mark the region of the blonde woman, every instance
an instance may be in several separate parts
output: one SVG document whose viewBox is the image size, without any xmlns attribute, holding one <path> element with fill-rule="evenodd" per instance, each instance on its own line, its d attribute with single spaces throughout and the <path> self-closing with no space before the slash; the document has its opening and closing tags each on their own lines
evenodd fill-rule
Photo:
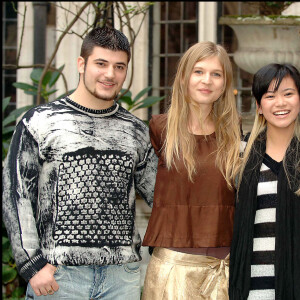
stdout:
<svg viewBox="0 0 300 300">
<path fill-rule="evenodd" d="M 147 270 L 143 292 L 143 300 L 171 299 L 228 299 L 228 273 L 229 253 L 233 230 L 234 206 L 234 195 L 233 182 L 235 171 L 239 158 L 240 134 L 239 120 L 232 85 L 232 67 L 228 56 L 224 48 L 211 42 L 200 42 L 189 48 L 180 60 L 172 90 L 171 106 L 166 114 L 153 116 L 150 122 L 150 135 L 152 144 L 159 159 L 153 208 L 143 243 L 144 246 L 155 247 Z"/>
<path fill-rule="evenodd" d="M 300 101 L 300 75 L 298 70 L 290 64 L 270 64 L 260 69 L 254 76 L 252 90 L 257 106 L 256 117 L 251 134 L 246 136 L 245 140 L 246 146 L 238 180 L 237 207 L 234 225 L 234 232 L 231 251 L 230 266 L 230 284 L 229 293 L 232 300 L 252 299 L 277 300 L 295 300 L 300 298 L 300 145 L 300 127 L 299 123 Z"/>
</svg>

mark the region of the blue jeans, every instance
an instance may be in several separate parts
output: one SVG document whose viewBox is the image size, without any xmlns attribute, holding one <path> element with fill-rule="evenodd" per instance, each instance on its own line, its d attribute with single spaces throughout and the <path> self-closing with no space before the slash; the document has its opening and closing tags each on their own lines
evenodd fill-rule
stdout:
<svg viewBox="0 0 300 300">
<path fill-rule="evenodd" d="M 94 299 L 109 300 L 139 300 L 141 292 L 140 285 L 140 262 L 127 263 L 129 264 L 119 265 L 95 266 L 67 266 L 59 265 L 54 275 L 55 279 L 59 286 L 59 290 L 52 295 L 43 296 L 36 296 L 29 283 L 28 284 L 26 294 L 26 300 L 38 299 L 42 300 L 59 300 L 63 299 L 76 300 L 90 300 Z"/>
</svg>

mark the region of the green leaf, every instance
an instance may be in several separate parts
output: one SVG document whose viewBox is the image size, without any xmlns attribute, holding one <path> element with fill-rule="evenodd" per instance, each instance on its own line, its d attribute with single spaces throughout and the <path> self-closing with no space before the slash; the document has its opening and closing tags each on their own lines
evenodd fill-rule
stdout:
<svg viewBox="0 0 300 300">
<path fill-rule="evenodd" d="M 31 78 L 33 82 L 38 83 L 41 77 L 43 70 L 42 68 L 37 68 L 33 69 L 33 70 L 30 75 L 30 79 Z"/>
<path fill-rule="evenodd" d="M 24 91 L 25 94 L 32 95 L 37 95 L 37 91 Z"/>
<path fill-rule="evenodd" d="M 152 105 L 156 103 L 156 98 L 158 101 L 159 97 L 155 96 L 150 96 L 148 97 L 147 97 L 141 100 L 136 102 L 137 103 L 134 103 L 133 107 L 140 107 L 141 105 L 145 105 L 144 104 L 149 102 L 150 103 L 152 102 L 150 101 L 155 101 Z M 149 106 L 144 106 L 147 107 Z M 151 107 L 151 104 L 150 105 Z"/>
<path fill-rule="evenodd" d="M 48 96 L 56 92 L 58 90 L 56 89 L 45 93 L 45 94 L 43 95 Z"/>
<path fill-rule="evenodd" d="M 7 249 L 9 248 L 10 244 L 8 237 L 2 236 L 2 250 Z"/>
<path fill-rule="evenodd" d="M 3 135 L 13 132 L 15 130 L 15 126 L 7 126 L 9 127 L 2 128 L 2 135 Z"/>
<path fill-rule="evenodd" d="M 133 102 L 131 98 L 127 96 L 124 96 L 118 99 L 120 100 L 117 101 L 122 102 L 123 102 L 130 106 L 134 103 Z"/>
<path fill-rule="evenodd" d="M 51 79 L 52 72 L 50 71 L 48 71 L 45 75 L 42 82 L 42 85 L 45 89 L 47 85 Z"/>
<path fill-rule="evenodd" d="M 10 126 L 6 126 L 16 121 L 18 117 L 26 111 L 34 106 L 35 105 L 28 105 L 14 110 L 10 112 L 10 113 L 2 122 L 2 136 L 3 134 L 2 141 L 2 145 L 3 143 L 3 139 L 8 138 L 12 137 L 11 136 L 10 134 L 15 130 L 15 125 Z"/>
<path fill-rule="evenodd" d="M 13 86 L 17 88 L 22 89 L 25 91 L 37 91 L 37 87 L 34 86 L 26 83 L 16 82 L 12 84 Z"/>
<path fill-rule="evenodd" d="M 21 107 L 14 110 L 9 114 L 10 115 L 8 116 L 13 115 L 17 118 L 25 112 L 35 106 L 33 105 L 26 105 L 28 106 Z"/>
<path fill-rule="evenodd" d="M 9 144 L 7 144 L 7 143 L 2 141 L 2 162 L 4 160 L 7 154 L 8 150 Z"/>
<path fill-rule="evenodd" d="M 5 285 L 6 284 L 12 281 L 16 278 L 17 274 L 17 273 L 16 269 L 13 268 L 8 265 L 2 264 L 2 281 Z"/>
<path fill-rule="evenodd" d="M 51 76 L 51 78 L 49 82 L 49 87 L 51 88 L 56 82 L 60 76 L 62 71 L 63 70 L 65 65 L 61 66 L 58 70 L 59 71 L 54 71 Z"/>
<path fill-rule="evenodd" d="M 3 99 L 2 104 L 2 112 L 4 112 L 9 103 L 11 99 L 11 97 L 7 97 Z"/>
<path fill-rule="evenodd" d="M 140 109 L 141 108 L 145 108 L 153 106 L 154 104 L 160 101 L 165 98 L 165 96 L 161 97 L 151 96 L 149 97 L 148 97 L 143 100 L 141 105 L 137 106 L 134 110 Z"/>
<path fill-rule="evenodd" d="M 12 293 L 12 297 L 16 299 L 20 299 L 22 295 L 23 296 L 25 293 L 25 288 L 23 287 L 16 287 Z"/>
<path fill-rule="evenodd" d="M 129 90 L 127 93 L 122 96 L 123 98 L 124 96 L 132 98 L 132 94 Z M 127 89 L 121 89 L 120 94 L 124 93 L 126 90 Z"/>
<path fill-rule="evenodd" d="M 36 68 L 31 72 L 30 77 L 34 83 L 38 84 L 42 75 L 43 71 L 44 70 L 40 68 Z M 45 88 L 51 79 L 52 73 L 51 71 L 47 71 L 44 77 L 42 82 L 42 86 Z"/>
<path fill-rule="evenodd" d="M 10 115 L 5 118 L 2 122 L 2 127 L 4 127 L 9 124 L 15 121 L 16 121 L 16 117 L 15 116 L 10 114 Z"/>
<path fill-rule="evenodd" d="M 12 256 L 11 250 L 10 243 L 8 238 L 4 236 L 2 236 L 2 262 L 7 263 L 11 260 Z"/>
<path fill-rule="evenodd" d="M 2 249 L 2 262 L 5 263 L 9 263 L 9 261 L 13 258 L 10 246 L 8 249 Z"/>
<path fill-rule="evenodd" d="M 150 89 L 151 91 L 152 86 L 148 86 L 150 87 L 147 87 L 138 93 L 134 99 L 133 102 L 135 102 L 148 92 Z"/>
</svg>

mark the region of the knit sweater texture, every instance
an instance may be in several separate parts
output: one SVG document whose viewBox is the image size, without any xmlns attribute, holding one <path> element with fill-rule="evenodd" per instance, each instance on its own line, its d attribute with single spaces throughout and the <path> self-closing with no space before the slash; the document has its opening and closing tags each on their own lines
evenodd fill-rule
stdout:
<svg viewBox="0 0 300 300">
<path fill-rule="evenodd" d="M 92 110 L 79 105 L 66 97 L 34 108 L 28 111 L 17 125 L 3 169 L 3 218 L 11 243 L 19 274 L 28 280 L 48 263 L 56 265 L 95 265 L 122 264 L 141 260 L 140 250 L 141 240 L 135 221 L 136 190 L 150 207 L 152 205 L 157 163 L 157 158 L 151 145 L 147 126 L 139 119 L 117 104 L 105 110 Z"/>
</svg>

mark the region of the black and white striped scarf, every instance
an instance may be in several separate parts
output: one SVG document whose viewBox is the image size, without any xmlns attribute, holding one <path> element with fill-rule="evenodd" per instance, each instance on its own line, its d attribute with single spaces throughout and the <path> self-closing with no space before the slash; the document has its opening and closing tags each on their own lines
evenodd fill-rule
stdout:
<svg viewBox="0 0 300 300">
<path fill-rule="evenodd" d="M 294 136 L 286 152 L 284 163 L 285 168 L 280 169 L 278 177 L 278 205 L 276 211 L 276 240 L 275 249 L 276 253 L 275 264 L 275 288 L 276 300 L 288 300 L 299 299 L 300 295 L 300 197 L 293 193 L 299 188 L 300 178 L 299 163 L 300 155 L 299 150 L 300 148 L 298 139 Z M 238 198 L 235 215 L 234 230 L 230 258 L 229 298 L 232 300 L 245 300 L 248 298 L 251 276 L 251 256 L 253 248 L 253 232 L 257 198 L 257 188 L 260 172 L 260 168 L 265 154 L 266 146 L 266 130 L 258 136 L 253 145 L 243 176 L 242 182 L 237 196 Z"/>
</svg>

